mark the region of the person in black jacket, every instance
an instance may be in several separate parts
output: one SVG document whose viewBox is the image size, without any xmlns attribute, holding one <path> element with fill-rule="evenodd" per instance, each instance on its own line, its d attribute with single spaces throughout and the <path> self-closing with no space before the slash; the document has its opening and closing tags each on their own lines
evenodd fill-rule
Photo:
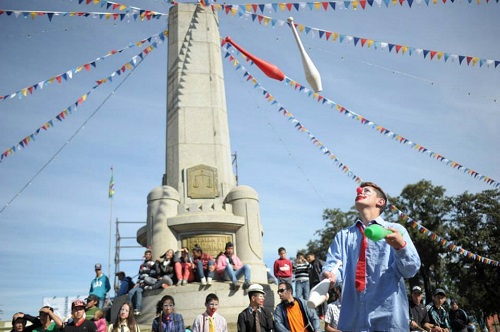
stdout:
<svg viewBox="0 0 500 332">
<path fill-rule="evenodd" d="M 325 262 L 319 259 L 316 259 L 314 252 L 308 252 L 306 255 L 306 260 L 310 263 L 309 274 L 309 279 L 310 289 L 314 288 L 321 280 L 322 269 Z M 327 305 L 326 301 L 316 308 L 318 315 L 320 319 L 324 319 L 324 314 L 325 316 Z"/>
<path fill-rule="evenodd" d="M 265 292 L 262 286 L 258 284 L 251 284 L 248 289 L 248 295 L 250 302 L 249 306 L 238 315 L 237 327 L 239 332 L 270 332 L 274 331 L 274 322 L 272 312 L 268 309 L 264 307 L 265 296 Z"/>
<path fill-rule="evenodd" d="M 454 300 L 452 301 L 451 302 L 451 309 L 448 314 L 449 315 L 449 319 L 452 330 L 452 332 L 467 332 L 467 326 L 469 322 L 469 320 L 468 316 L 464 310 L 459 308 L 458 302 Z"/>
</svg>

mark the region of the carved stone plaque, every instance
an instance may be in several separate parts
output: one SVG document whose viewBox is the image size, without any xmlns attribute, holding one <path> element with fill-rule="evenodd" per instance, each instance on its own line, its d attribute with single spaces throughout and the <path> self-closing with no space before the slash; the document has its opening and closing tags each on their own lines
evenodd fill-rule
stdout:
<svg viewBox="0 0 500 332">
<path fill-rule="evenodd" d="M 219 196 L 218 187 L 218 182 L 217 169 L 206 165 L 200 165 L 187 169 L 187 197 L 198 199 L 196 198 L 215 198 Z"/>
<path fill-rule="evenodd" d="M 182 247 L 187 247 L 190 252 L 197 243 L 201 247 L 204 252 L 210 254 L 214 259 L 218 253 L 225 251 L 225 243 L 234 241 L 231 235 L 215 234 L 199 234 L 182 239 Z"/>
</svg>

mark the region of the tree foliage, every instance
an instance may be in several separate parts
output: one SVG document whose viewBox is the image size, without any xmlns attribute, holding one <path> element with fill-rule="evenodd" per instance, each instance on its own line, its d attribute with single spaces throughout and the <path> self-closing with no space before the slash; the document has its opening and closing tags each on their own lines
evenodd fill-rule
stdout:
<svg viewBox="0 0 500 332">
<path fill-rule="evenodd" d="M 448 222 L 449 238 L 456 239 L 454 243 L 480 256 L 500 261 L 500 244 L 498 240 L 500 236 L 500 191 L 487 190 L 477 194 L 464 193 L 450 199 L 452 208 Z M 446 262 L 446 269 L 452 282 L 452 290 L 455 296 L 464 307 L 470 310 L 480 308 L 485 314 L 492 314 L 500 311 L 500 304 L 498 300 L 500 293 L 499 287 L 500 283 L 500 268 L 485 264 L 472 259 L 468 259 L 453 253 L 447 253 Z"/>
<path fill-rule="evenodd" d="M 432 232 L 471 252 L 496 261 L 500 261 L 500 190 L 488 190 L 475 194 L 465 193 L 452 197 L 446 197 L 444 187 L 432 185 L 430 181 L 422 180 L 417 183 L 405 186 L 399 196 L 390 198 L 390 202 L 403 212 Z M 409 281 L 409 287 L 418 284 L 425 289 L 427 302 L 432 301 L 431 297 L 435 288 L 443 288 L 447 290 L 449 298 L 457 299 L 462 307 L 479 317 L 484 313 L 488 315 L 500 311 L 500 288 L 500 267 L 485 264 L 450 250 L 430 238 L 428 233 L 422 233 L 399 220 L 407 228 L 420 255 L 422 266 L 417 275 Z M 325 209 L 323 213 L 325 227 L 315 232 L 316 240 L 309 240 L 306 250 L 315 253 L 317 257 L 324 260 L 328 249 L 338 231 L 352 225 L 357 217 L 357 211 L 353 207 L 345 213 L 339 209 Z M 397 221 L 397 215 L 387 214 L 385 220 Z"/>
</svg>

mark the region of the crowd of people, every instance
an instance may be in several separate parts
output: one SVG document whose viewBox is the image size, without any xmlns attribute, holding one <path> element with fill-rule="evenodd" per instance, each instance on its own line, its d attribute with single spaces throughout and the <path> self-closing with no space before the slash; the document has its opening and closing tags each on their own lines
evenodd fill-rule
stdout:
<svg viewBox="0 0 500 332">
<path fill-rule="evenodd" d="M 442 288 L 435 289 L 433 301 L 426 306 L 422 304 L 423 293 L 421 286 L 413 286 L 408 300 L 404 279 L 413 277 L 420 269 L 420 258 L 412 241 L 405 228 L 399 224 L 385 221 L 381 216 L 387 204 L 387 196 L 379 186 L 370 182 L 364 182 L 356 189 L 355 206 L 358 212 L 358 218 L 353 225 L 338 232 L 328 250 L 325 261 L 316 258 L 314 253 L 297 253 L 293 263 L 288 257 L 285 247 L 278 248 L 278 258 L 274 263 L 273 271 L 278 285 L 278 294 L 281 301 L 272 312 L 263 306 L 266 293 L 260 284 L 251 284 L 251 269 L 235 255 L 233 242 L 226 243 L 225 250 L 214 258 L 197 245 L 190 250 L 184 247 L 177 251 L 169 249 L 155 261 L 149 248 L 144 254 L 144 260 L 140 266 L 136 283 L 122 271 L 116 274 L 120 282 L 118 289 L 119 296 L 128 294 L 128 301 L 122 305 L 114 322 L 107 327 L 102 310 L 110 286 L 109 279 L 101 272 L 101 264 L 95 264 L 96 277 L 92 280 L 89 295 L 85 302 L 76 299 L 71 305 L 71 320 L 64 324 L 49 306 L 41 308 L 38 317 L 18 313 L 13 316 L 13 332 L 49 331 L 78 332 L 140 332 L 134 317 L 141 315 L 143 291 L 176 286 L 181 287 L 193 281 L 210 288 L 214 280 L 229 281 L 232 291 L 239 288 L 239 280 L 243 278 L 242 286 L 249 298 L 249 305 L 234 319 L 240 332 L 261 332 L 265 331 L 288 332 L 350 331 L 355 332 L 387 331 L 396 332 L 407 331 L 462 332 L 473 331 L 474 326 L 455 300 L 451 302 L 451 310 L 445 311 L 446 293 Z M 175 312 L 175 301 L 172 295 L 166 295 L 158 302 L 156 315 L 151 328 L 155 332 L 184 332 L 186 328 L 182 314 Z M 215 293 L 209 293 L 204 302 L 206 310 L 195 319 L 190 328 L 193 332 L 221 332 L 228 331 L 226 319 L 218 313 L 219 299 Z M 309 293 L 324 279 L 329 280 L 330 290 L 324 301 L 314 308 L 308 306 Z M 389 231 L 382 240 L 368 240 L 365 230 L 373 224 L 383 227 Z"/>
</svg>

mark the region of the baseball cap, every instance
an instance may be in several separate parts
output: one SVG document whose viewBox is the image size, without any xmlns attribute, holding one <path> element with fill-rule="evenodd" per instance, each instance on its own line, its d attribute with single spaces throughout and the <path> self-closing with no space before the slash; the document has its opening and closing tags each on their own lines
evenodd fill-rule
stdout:
<svg viewBox="0 0 500 332">
<path fill-rule="evenodd" d="M 443 289 L 439 288 L 435 290 L 434 295 L 442 294 L 442 295 L 446 296 L 446 293 Z"/>
<path fill-rule="evenodd" d="M 100 263 L 96 263 L 95 266 L 95 270 L 101 270 L 102 269 L 102 265 Z"/>
<path fill-rule="evenodd" d="M 88 302 L 90 301 L 94 301 L 99 302 L 99 300 L 98 296 L 94 294 L 90 294 L 85 300 Z"/>
<path fill-rule="evenodd" d="M 412 288 L 412 292 L 417 292 L 422 293 L 422 288 L 419 286 L 415 286 Z"/>
<path fill-rule="evenodd" d="M 73 300 L 71 308 L 74 309 L 72 308 L 79 307 L 84 307 L 86 306 L 84 302 L 82 300 L 78 299 L 74 301 Z"/>
</svg>

